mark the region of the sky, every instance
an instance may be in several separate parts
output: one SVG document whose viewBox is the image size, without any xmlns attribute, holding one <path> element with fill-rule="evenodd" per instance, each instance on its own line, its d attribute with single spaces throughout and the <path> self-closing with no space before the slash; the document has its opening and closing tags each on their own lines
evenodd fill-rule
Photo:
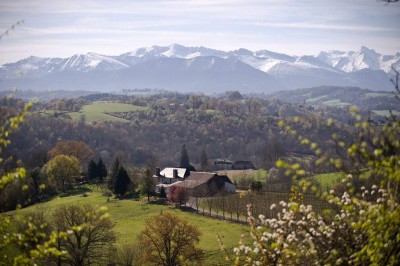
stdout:
<svg viewBox="0 0 400 266">
<path fill-rule="evenodd" d="M 92 52 L 108 55 L 118 55 L 143 47 L 158 45 L 164 46 L 176 43 L 187 46 L 201 46 L 228 51 L 243 48 L 251 50 L 267 50 L 294 55 L 317 55 L 320 51 L 337 50 L 347 51 L 359 50 L 362 45 L 384 54 L 394 54 L 400 51 L 400 2 L 386 5 L 378 0 L 220 0 L 195 1 L 191 0 L 121 0 L 117 1 L 101 0 L 34 0 L 0 0 L 0 35 L 18 21 L 25 21 L 0 38 L 0 64 L 12 62 L 31 56 L 67 58 L 75 54 L 84 54 Z"/>
</svg>

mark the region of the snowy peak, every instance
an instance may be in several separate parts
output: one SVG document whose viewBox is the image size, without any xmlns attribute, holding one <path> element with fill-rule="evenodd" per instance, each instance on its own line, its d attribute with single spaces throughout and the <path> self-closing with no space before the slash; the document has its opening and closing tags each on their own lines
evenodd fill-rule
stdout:
<svg viewBox="0 0 400 266">
<path fill-rule="evenodd" d="M 78 54 L 64 60 L 59 66 L 59 71 L 81 71 L 86 72 L 94 70 L 100 70 L 104 71 L 117 70 L 123 68 L 128 68 L 128 65 L 120 61 L 107 56 L 94 53 L 89 53 L 85 55 L 80 55 Z"/>
<path fill-rule="evenodd" d="M 389 82 L 391 66 L 400 69 L 400 52 L 393 55 L 383 55 L 364 46 L 357 51 L 324 51 L 315 56 L 309 55 L 295 56 L 264 50 L 253 51 L 242 48 L 231 51 L 224 51 L 201 47 L 188 47 L 177 44 L 172 44 L 168 46 L 154 46 L 141 48 L 120 55 L 110 56 L 95 53 L 77 54 L 67 58 L 43 58 L 32 56 L 14 63 L 6 64 L 0 67 L 0 79 L 4 84 L 9 81 L 10 86 L 15 86 L 16 80 L 20 80 L 23 86 L 31 88 L 53 84 L 58 87 L 71 86 L 71 80 L 77 80 L 74 88 L 93 84 L 93 88 L 101 87 L 106 90 L 106 86 L 112 89 L 132 87 L 158 87 L 176 89 L 205 89 L 212 90 L 220 88 L 229 89 L 235 88 L 252 89 L 288 89 L 326 85 L 347 86 L 356 86 L 373 89 L 392 89 L 393 85 Z"/>
<path fill-rule="evenodd" d="M 363 69 L 382 70 L 389 74 L 392 65 L 399 67 L 400 54 L 398 52 L 394 55 L 384 55 L 377 53 L 374 49 L 370 49 L 364 46 L 362 46 L 359 51 L 349 51 L 351 52 L 335 51 L 321 52 L 316 58 L 335 68 L 349 73 Z"/>
</svg>

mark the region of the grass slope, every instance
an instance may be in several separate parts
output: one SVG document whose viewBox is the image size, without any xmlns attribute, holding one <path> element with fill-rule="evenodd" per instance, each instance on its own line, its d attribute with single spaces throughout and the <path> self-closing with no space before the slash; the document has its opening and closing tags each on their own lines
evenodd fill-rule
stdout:
<svg viewBox="0 0 400 266">
<path fill-rule="evenodd" d="M 167 205 L 148 204 L 148 203 L 129 199 L 125 200 L 107 199 L 107 197 L 102 196 L 100 191 L 96 191 L 84 187 L 71 193 L 57 197 L 47 202 L 19 210 L 20 214 L 35 210 L 35 208 L 43 208 L 51 212 L 62 205 L 69 204 L 90 204 L 98 207 L 103 206 L 107 207 L 110 215 L 115 224 L 114 230 L 117 234 L 117 245 L 136 241 L 136 237 L 143 229 L 147 219 L 163 212 L 170 212 L 188 221 L 199 228 L 202 234 L 199 246 L 206 251 L 206 258 L 205 265 L 226 265 L 223 254 L 221 253 L 217 235 L 220 235 L 226 247 L 230 250 L 238 244 L 241 235 L 247 231 L 247 226 L 242 225 L 219 220 L 200 215 L 190 212 L 186 212 Z M 84 191 L 88 197 L 83 197 Z"/>
<path fill-rule="evenodd" d="M 84 115 L 87 123 L 98 122 L 110 121 L 115 122 L 121 122 L 125 123 L 130 121 L 125 119 L 106 114 L 109 113 L 129 112 L 147 110 L 147 107 L 137 106 L 129 104 L 120 103 L 112 102 L 95 102 L 88 105 L 83 106 L 79 112 L 70 112 L 65 114 L 70 116 L 73 121 L 78 121 L 82 115 Z M 53 115 L 58 111 L 52 110 L 45 110 L 44 114 Z"/>
</svg>

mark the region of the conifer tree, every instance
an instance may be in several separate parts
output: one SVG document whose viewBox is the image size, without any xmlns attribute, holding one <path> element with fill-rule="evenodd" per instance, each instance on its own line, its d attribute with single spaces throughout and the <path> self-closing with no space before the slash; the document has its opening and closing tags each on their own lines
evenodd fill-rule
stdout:
<svg viewBox="0 0 400 266">
<path fill-rule="evenodd" d="M 181 154 L 180 162 L 180 166 L 178 167 L 183 168 L 189 168 L 190 166 L 189 158 L 187 150 L 185 143 L 182 147 Z"/>
<path fill-rule="evenodd" d="M 161 187 L 159 195 L 161 199 L 162 197 L 163 199 L 167 198 L 167 197 L 164 187 Z"/>
<path fill-rule="evenodd" d="M 88 170 L 87 175 L 88 173 L 88 178 L 91 182 L 92 181 L 97 178 L 99 174 L 98 167 L 94 160 L 90 160 L 90 161 L 88 165 Z"/>
<path fill-rule="evenodd" d="M 101 158 L 100 156 L 98 163 L 97 162 L 98 177 L 100 182 L 103 182 L 104 178 L 107 177 L 108 173 L 106 167 Z"/>
<path fill-rule="evenodd" d="M 131 182 L 127 172 L 124 168 L 124 167 L 121 166 L 119 169 L 115 179 L 114 193 L 116 196 L 120 196 L 125 194 L 128 190 L 128 187 Z"/>
<path fill-rule="evenodd" d="M 116 177 L 121 166 L 118 158 L 116 158 L 112 166 L 112 167 L 108 180 L 108 188 L 112 191 L 114 191 L 115 181 L 116 181 Z"/>
<path fill-rule="evenodd" d="M 151 173 L 151 171 L 148 167 L 145 171 L 144 176 L 143 192 L 147 195 L 148 201 L 149 203 L 151 194 L 153 194 L 155 190 L 155 181 Z"/>
<path fill-rule="evenodd" d="M 209 170 L 208 156 L 206 151 L 204 147 L 203 149 L 200 157 L 200 164 L 201 170 L 205 171 Z"/>
</svg>

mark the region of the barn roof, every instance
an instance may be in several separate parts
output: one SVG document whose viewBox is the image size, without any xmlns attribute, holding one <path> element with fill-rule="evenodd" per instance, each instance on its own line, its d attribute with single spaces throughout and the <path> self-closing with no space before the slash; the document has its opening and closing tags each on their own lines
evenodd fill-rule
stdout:
<svg viewBox="0 0 400 266">
<path fill-rule="evenodd" d="M 184 187 L 189 189 L 194 188 L 203 184 L 207 182 L 215 177 L 219 178 L 220 182 L 222 181 L 223 182 L 232 183 L 230 179 L 227 176 L 223 175 L 217 175 L 216 173 L 202 172 L 191 172 L 190 175 L 184 181 L 177 183 L 172 184 L 180 187 Z"/>
</svg>

